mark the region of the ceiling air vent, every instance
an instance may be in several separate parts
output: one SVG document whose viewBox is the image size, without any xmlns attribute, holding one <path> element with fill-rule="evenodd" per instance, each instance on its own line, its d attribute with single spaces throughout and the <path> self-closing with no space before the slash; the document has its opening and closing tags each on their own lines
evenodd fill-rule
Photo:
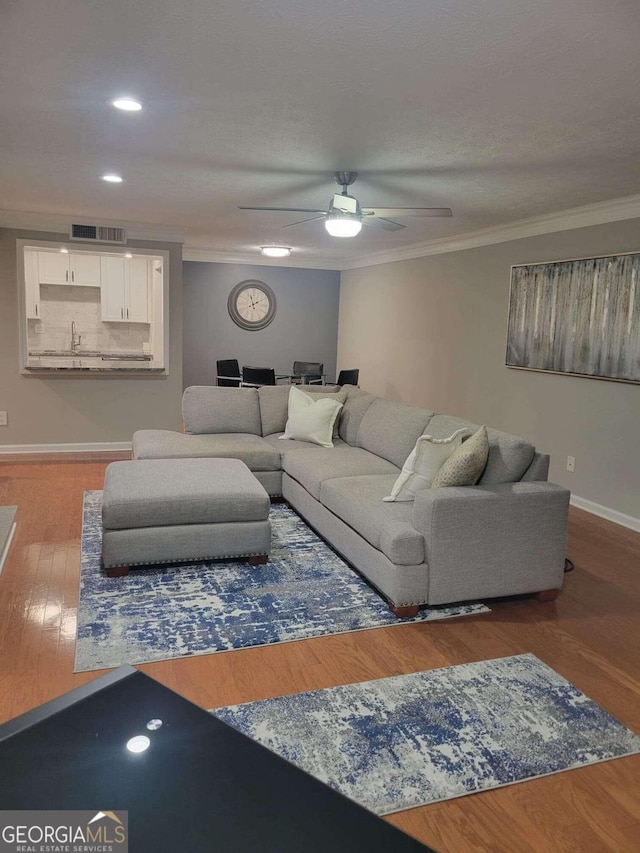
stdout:
<svg viewBox="0 0 640 853">
<path fill-rule="evenodd" d="M 71 224 L 70 239 L 77 240 L 99 242 L 119 243 L 122 244 L 126 243 L 126 233 L 124 228 L 79 224 Z"/>
</svg>

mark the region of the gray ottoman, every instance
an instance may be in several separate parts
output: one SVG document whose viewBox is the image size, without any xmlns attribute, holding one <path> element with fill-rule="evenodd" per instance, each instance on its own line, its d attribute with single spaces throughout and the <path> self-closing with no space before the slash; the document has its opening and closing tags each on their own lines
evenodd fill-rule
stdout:
<svg viewBox="0 0 640 853">
<path fill-rule="evenodd" d="M 107 466 L 104 486 L 102 516 L 102 561 L 108 577 L 126 576 L 129 566 L 223 558 L 247 558 L 250 563 L 266 563 L 270 548 L 269 495 L 244 463 L 235 459 L 197 459 L 138 460 L 114 462 Z"/>
</svg>

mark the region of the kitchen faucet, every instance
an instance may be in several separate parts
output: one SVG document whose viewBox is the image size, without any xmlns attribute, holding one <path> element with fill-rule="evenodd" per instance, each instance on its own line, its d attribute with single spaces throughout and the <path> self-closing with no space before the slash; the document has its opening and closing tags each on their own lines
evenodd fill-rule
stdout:
<svg viewBox="0 0 640 853">
<path fill-rule="evenodd" d="M 76 332 L 76 328 L 75 321 L 72 320 L 71 325 L 71 349 L 73 352 L 77 351 L 80 346 L 82 336 Z"/>
</svg>

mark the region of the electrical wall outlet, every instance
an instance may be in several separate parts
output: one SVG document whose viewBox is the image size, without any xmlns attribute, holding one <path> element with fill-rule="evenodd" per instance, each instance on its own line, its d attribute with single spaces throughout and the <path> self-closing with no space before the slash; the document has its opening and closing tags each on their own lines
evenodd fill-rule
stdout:
<svg viewBox="0 0 640 853">
<path fill-rule="evenodd" d="M 34 330 L 35 334 L 44 334 L 45 330 L 44 325 L 43 323 L 37 323 L 39 324 L 35 324 Z"/>
<path fill-rule="evenodd" d="M 7 426 L 8 424 L 8 416 L 6 411 L 0 411 L 0 426 Z"/>
<path fill-rule="evenodd" d="M 576 471 L 575 470 L 575 457 L 571 456 L 567 456 L 567 471 L 572 472 Z"/>
</svg>

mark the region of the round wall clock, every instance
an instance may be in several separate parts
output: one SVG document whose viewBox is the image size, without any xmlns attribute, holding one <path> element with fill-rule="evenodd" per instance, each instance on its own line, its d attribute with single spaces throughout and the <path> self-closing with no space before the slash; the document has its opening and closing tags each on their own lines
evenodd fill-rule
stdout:
<svg viewBox="0 0 640 853">
<path fill-rule="evenodd" d="M 229 295 L 228 302 L 228 311 L 233 321 L 240 327 L 247 330 L 256 330 L 263 329 L 272 322 L 276 313 L 276 300 L 275 295 L 271 288 L 263 282 L 256 280 L 245 280 L 234 286 Z"/>
</svg>

